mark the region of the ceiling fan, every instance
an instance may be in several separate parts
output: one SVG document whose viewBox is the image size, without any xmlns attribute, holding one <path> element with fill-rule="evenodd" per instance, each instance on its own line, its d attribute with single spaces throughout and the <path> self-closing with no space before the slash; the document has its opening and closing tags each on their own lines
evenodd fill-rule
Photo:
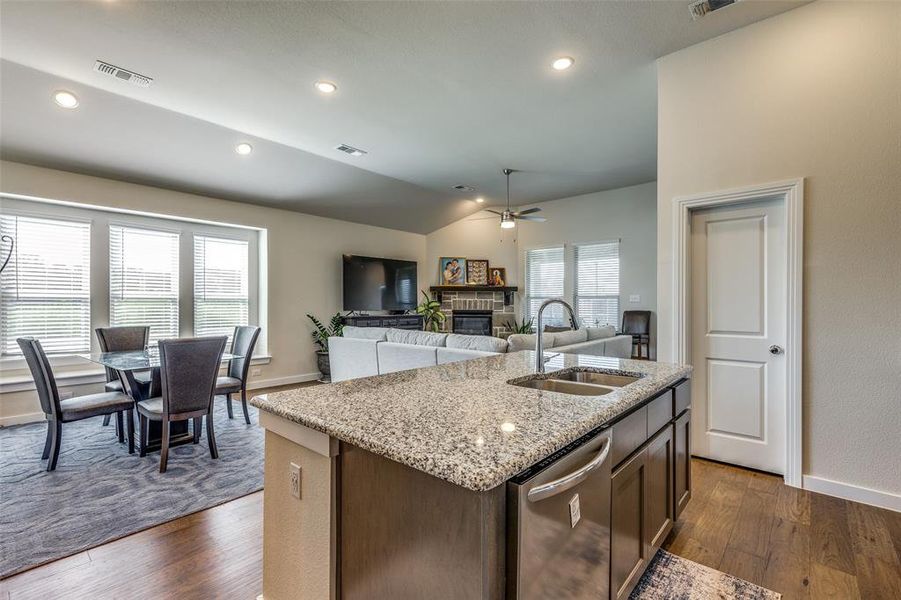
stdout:
<svg viewBox="0 0 901 600">
<path fill-rule="evenodd" d="M 503 171 L 506 177 L 506 209 L 502 212 L 490 209 L 485 210 L 501 217 L 500 227 L 505 229 L 514 228 L 516 220 L 540 222 L 546 221 L 546 218 L 538 216 L 529 216 L 541 211 L 541 208 L 530 208 L 523 211 L 515 212 L 510 210 L 510 176 L 515 170 L 505 168 Z"/>
</svg>

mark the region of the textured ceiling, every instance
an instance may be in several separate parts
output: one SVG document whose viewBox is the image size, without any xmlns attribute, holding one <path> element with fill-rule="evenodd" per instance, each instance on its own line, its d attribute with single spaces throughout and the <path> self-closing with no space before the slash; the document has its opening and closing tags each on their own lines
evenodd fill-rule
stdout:
<svg viewBox="0 0 901 600">
<path fill-rule="evenodd" d="M 458 182 L 473 186 L 493 204 L 503 201 L 503 166 L 524 170 L 513 179 L 514 201 L 524 204 L 654 180 L 656 173 L 656 58 L 804 3 L 747 0 L 692 22 L 685 2 L 5 2 L 0 5 L 1 88 L 0 149 L 6 158 L 125 179 L 425 233 L 477 210 L 476 205 L 450 187 Z M 91 71 L 96 58 L 154 77 L 153 87 L 145 90 Z M 61 87 L 75 91 L 82 101 L 77 111 L 62 111 L 49 102 L 50 92 Z M 564 54 L 576 57 L 576 65 L 566 73 L 549 70 L 551 58 Z M 312 88 L 318 78 L 337 82 L 338 93 L 326 97 Z M 333 150 L 343 142 L 370 152 L 356 159 Z M 255 146 L 252 156 L 238 157 L 233 144 L 247 139 Z"/>
</svg>

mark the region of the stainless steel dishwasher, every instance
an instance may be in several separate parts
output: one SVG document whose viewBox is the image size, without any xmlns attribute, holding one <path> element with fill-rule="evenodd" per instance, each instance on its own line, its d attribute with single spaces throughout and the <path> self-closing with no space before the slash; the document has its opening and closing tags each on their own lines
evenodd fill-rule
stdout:
<svg viewBox="0 0 901 600">
<path fill-rule="evenodd" d="M 612 429 L 594 431 L 573 442 L 510 480 L 507 486 L 507 598 L 520 600 L 583 599 L 605 599 L 609 597 L 610 561 L 610 514 Z"/>
</svg>

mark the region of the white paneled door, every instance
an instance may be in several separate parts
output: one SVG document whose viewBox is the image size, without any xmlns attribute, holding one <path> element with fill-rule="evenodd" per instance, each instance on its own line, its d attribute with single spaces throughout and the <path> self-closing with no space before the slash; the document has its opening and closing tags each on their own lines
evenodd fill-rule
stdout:
<svg viewBox="0 0 901 600">
<path fill-rule="evenodd" d="M 786 257 L 784 208 L 781 200 L 765 201 L 693 211 L 691 217 L 691 354 L 694 367 L 692 442 L 694 455 L 780 474 L 785 471 L 786 365 L 784 350 L 786 338 Z"/>
</svg>

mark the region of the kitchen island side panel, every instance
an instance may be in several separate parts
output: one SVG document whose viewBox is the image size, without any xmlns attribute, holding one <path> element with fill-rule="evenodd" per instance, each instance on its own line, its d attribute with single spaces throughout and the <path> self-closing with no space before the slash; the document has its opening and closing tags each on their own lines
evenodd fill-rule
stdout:
<svg viewBox="0 0 901 600">
<path fill-rule="evenodd" d="M 466 489 L 343 442 L 339 456 L 339 519 L 340 563 L 339 574 L 341 597 L 347 600 L 382 598 L 448 600 L 492 600 L 504 598 L 505 485 L 481 493 Z"/>
</svg>

